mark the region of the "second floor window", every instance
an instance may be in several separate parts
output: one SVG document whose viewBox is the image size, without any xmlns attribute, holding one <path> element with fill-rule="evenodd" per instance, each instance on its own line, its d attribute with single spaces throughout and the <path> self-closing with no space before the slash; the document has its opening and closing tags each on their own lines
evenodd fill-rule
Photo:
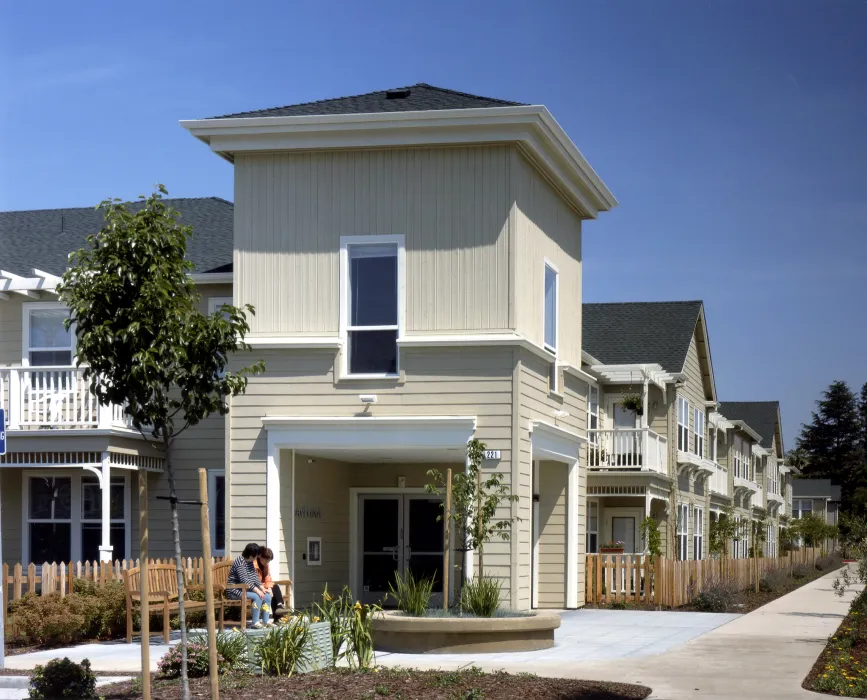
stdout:
<svg viewBox="0 0 867 700">
<path fill-rule="evenodd" d="M 346 242 L 345 297 L 345 316 L 347 348 L 347 370 L 350 375 L 395 375 L 398 370 L 397 340 L 399 335 L 399 243 L 392 237 L 359 237 L 357 242 L 350 239 Z"/>
<path fill-rule="evenodd" d="M 544 285 L 544 344 L 546 349 L 556 354 L 557 348 L 557 298 L 558 288 L 557 271 L 547 263 L 545 266 Z"/>
<path fill-rule="evenodd" d="M 705 413 L 698 408 L 694 408 L 694 453 L 700 457 L 704 457 L 705 429 Z"/>
<path fill-rule="evenodd" d="M 677 450 L 685 452 L 689 450 L 689 403 L 687 399 L 683 397 L 678 397 L 677 401 L 678 411 L 677 442 Z"/>
<path fill-rule="evenodd" d="M 792 518 L 799 519 L 812 514 L 812 499 L 799 499 L 793 500 L 792 509 Z"/>
<path fill-rule="evenodd" d="M 28 324 L 28 347 L 27 357 L 29 366 L 72 366 L 74 334 L 64 328 L 64 322 L 70 314 L 66 308 L 52 306 L 48 307 L 29 309 L 27 318 Z"/>
</svg>

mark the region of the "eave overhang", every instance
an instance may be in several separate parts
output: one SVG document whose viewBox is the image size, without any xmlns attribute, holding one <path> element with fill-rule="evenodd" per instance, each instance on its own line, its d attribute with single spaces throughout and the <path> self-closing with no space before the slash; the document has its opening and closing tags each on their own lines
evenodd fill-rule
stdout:
<svg viewBox="0 0 867 700">
<path fill-rule="evenodd" d="M 517 143 L 523 153 L 547 175 L 567 199 L 586 218 L 594 218 L 618 205 L 615 198 L 545 106 L 528 105 L 491 108 L 332 115 L 318 115 L 182 120 L 180 125 L 210 147 L 212 151 L 232 162 L 239 153 L 335 149 L 382 148 L 510 143 Z"/>
</svg>

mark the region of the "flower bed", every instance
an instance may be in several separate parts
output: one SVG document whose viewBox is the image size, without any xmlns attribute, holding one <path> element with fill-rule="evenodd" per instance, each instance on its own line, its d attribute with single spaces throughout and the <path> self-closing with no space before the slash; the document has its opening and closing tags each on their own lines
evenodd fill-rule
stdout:
<svg viewBox="0 0 867 700">
<path fill-rule="evenodd" d="M 803 685 L 806 689 L 837 696 L 863 698 L 867 697 L 867 591 L 860 594 L 853 602 L 850 611 L 826 646 Z"/>
<path fill-rule="evenodd" d="M 303 648 L 303 654 L 294 670 L 295 673 L 307 673 L 328 668 L 333 665 L 331 638 L 331 625 L 327 622 L 313 622 L 308 624 L 308 635 Z M 273 628 L 243 630 L 247 640 L 247 656 L 250 669 L 256 672 L 260 671 L 257 665 L 256 647 Z"/>
<path fill-rule="evenodd" d="M 552 647 L 554 643 L 554 632 L 560 625 L 560 616 L 552 612 L 538 611 L 525 615 L 487 617 L 445 616 L 412 617 L 398 611 L 389 611 L 373 617 L 373 633 L 375 648 L 381 651 L 404 653 L 479 653 L 539 650 Z"/>
</svg>

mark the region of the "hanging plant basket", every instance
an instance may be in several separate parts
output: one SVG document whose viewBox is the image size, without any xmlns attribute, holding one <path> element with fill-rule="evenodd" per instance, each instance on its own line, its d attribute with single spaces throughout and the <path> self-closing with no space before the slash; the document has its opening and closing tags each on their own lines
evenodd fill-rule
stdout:
<svg viewBox="0 0 867 700">
<path fill-rule="evenodd" d="M 629 393 L 622 396 L 619 403 L 626 410 L 630 410 L 639 416 L 643 415 L 643 401 L 641 395 L 634 393 Z"/>
</svg>

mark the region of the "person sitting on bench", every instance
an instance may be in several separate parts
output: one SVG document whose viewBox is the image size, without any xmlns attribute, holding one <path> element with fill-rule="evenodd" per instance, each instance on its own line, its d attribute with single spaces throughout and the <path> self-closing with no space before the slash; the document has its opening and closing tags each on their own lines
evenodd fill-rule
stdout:
<svg viewBox="0 0 867 700">
<path fill-rule="evenodd" d="M 274 583 L 270 571 L 270 564 L 273 559 L 273 551 L 267 547 L 261 547 L 258 555 L 254 563 L 255 568 L 263 587 L 266 592 L 272 595 L 273 608 L 275 617 L 279 617 L 286 612 L 283 595 L 279 585 Z"/>
<path fill-rule="evenodd" d="M 254 563 L 261 549 L 256 543 L 249 543 L 238 558 L 233 563 L 228 576 L 228 584 L 243 584 L 247 586 L 246 597 L 252 602 L 252 627 L 258 629 L 264 626 L 274 626 L 270 619 L 272 594 L 265 590 L 256 570 Z M 236 599 L 241 599 L 242 589 L 238 588 L 229 588 L 226 593 L 227 596 Z"/>
</svg>

